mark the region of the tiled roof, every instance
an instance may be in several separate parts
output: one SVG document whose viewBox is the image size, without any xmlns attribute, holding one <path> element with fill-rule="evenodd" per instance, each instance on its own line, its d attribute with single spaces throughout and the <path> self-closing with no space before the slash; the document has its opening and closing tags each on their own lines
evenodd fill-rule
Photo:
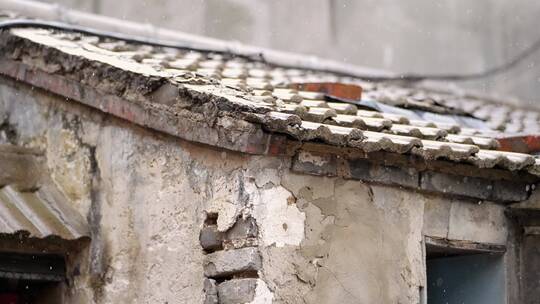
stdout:
<svg viewBox="0 0 540 304">
<path fill-rule="evenodd" d="M 233 117 L 261 125 L 267 131 L 282 134 L 302 142 L 311 141 L 358 149 L 366 152 L 381 151 L 412 155 L 428 161 L 438 159 L 469 164 L 481 168 L 498 168 L 513 171 L 524 170 L 535 175 L 540 175 L 540 161 L 532 155 L 499 151 L 497 137 L 516 132 L 537 132 L 540 128 L 540 112 L 522 109 L 457 93 L 431 91 L 425 88 L 399 85 L 395 83 L 381 83 L 365 82 L 360 79 L 324 72 L 274 66 L 261 61 L 208 52 L 167 49 L 68 33 L 38 29 L 13 29 L 10 34 L 91 62 L 99 62 L 128 72 L 150 78 L 167 79 L 170 83 L 207 96 L 218 98 L 228 105 L 219 107 L 221 111 L 229 111 Z M 322 93 L 292 89 L 291 84 L 306 82 L 330 82 L 356 84 L 363 88 L 363 99 L 396 108 L 407 109 L 411 115 L 380 111 L 337 100 L 330 101 Z M 81 79 L 98 88 L 102 85 L 99 75 L 94 78 Z M 44 58 L 50 63 L 54 63 L 54 58 Z M 54 65 L 49 64 L 47 68 L 54 71 Z M 172 108 L 180 106 L 173 104 L 168 104 Z M 22 58 L 23 62 L 32 58 Z"/>
<path fill-rule="evenodd" d="M 448 108 L 453 109 L 458 111 L 486 121 L 489 128 L 504 134 L 523 133 L 538 133 L 540 130 L 540 112 L 535 109 L 529 109 L 492 100 L 488 97 L 483 98 L 472 94 L 468 96 L 463 93 L 443 93 L 431 92 L 416 88 L 400 88 L 393 87 L 373 92 L 377 98 L 392 104 L 408 107 L 417 107 L 424 108 L 436 113 L 443 112 Z"/>
<path fill-rule="evenodd" d="M 5 235 L 19 233 L 26 233 L 29 237 L 44 238 L 52 236 L 59 237 L 65 240 L 74 240 L 89 236 L 88 228 L 84 219 L 72 208 L 63 194 L 48 180 L 45 169 L 40 165 L 36 155 L 29 153 L 27 149 L 6 145 L 0 145 L 0 166 L 5 174 L 0 174 L 0 235 Z"/>
</svg>

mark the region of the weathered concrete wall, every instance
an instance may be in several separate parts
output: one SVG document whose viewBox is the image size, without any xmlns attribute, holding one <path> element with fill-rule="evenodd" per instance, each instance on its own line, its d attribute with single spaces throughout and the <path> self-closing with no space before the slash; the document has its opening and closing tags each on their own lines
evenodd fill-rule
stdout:
<svg viewBox="0 0 540 304">
<path fill-rule="evenodd" d="M 171 1 L 167 0 L 142 1 L 124 0 L 113 1 L 101 0 L 84 1 L 78 0 L 44 0 L 86 11 L 153 24 L 182 31 L 286 50 L 313 54 L 351 63 L 403 72 L 436 73 L 456 72 L 461 73 L 481 71 L 510 60 L 539 38 L 536 29 L 537 18 L 540 11 L 540 2 L 532 0 L 512 1 L 441 1 L 419 0 L 410 1 L 378 0 L 318 0 L 296 1 L 211 0 L 206 1 L 194 0 Z M 530 103 L 537 101 L 540 88 L 537 84 L 540 73 L 536 63 L 540 58 L 540 52 L 513 70 L 501 76 L 465 84 L 473 88 L 518 96 Z"/>
<path fill-rule="evenodd" d="M 481 201 L 477 203 L 465 202 L 458 200 L 435 197 L 426 200 L 424 211 L 424 222 L 423 231 L 424 235 L 437 238 L 444 238 L 452 240 L 462 240 L 467 241 L 502 245 L 506 244 L 508 234 L 504 211 L 504 207 L 493 203 Z"/>
<path fill-rule="evenodd" d="M 76 209 L 87 217 L 92 230 L 92 238 L 87 261 L 81 260 L 80 275 L 72 275 L 73 287 L 67 298 L 76 303 L 202 303 L 206 292 L 208 304 L 219 294 L 222 303 L 233 303 L 245 295 L 253 303 L 418 303 L 425 280 L 423 235 L 497 244 L 506 244 L 506 219 L 501 206 L 486 202 L 479 204 L 343 179 L 301 175 L 290 172 L 290 159 L 248 156 L 193 144 L 143 129 L 55 96 L 3 79 L 0 88 L 0 138 L 15 144 L 38 147 L 44 150 L 53 179 L 72 201 Z M 203 251 L 201 228 L 213 227 L 218 235 L 225 234 L 226 241 L 219 239 L 214 250 Z M 238 228 L 239 222 L 251 219 L 256 223 L 255 237 L 248 240 L 254 234 Z"/>
<path fill-rule="evenodd" d="M 536 234 L 529 234 L 524 236 L 522 248 L 522 257 L 523 263 L 522 267 L 523 275 L 523 304 L 532 304 L 538 301 L 540 294 L 540 282 L 539 278 L 540 274 L 540 259 L 538 258 L 540 254 L 540 235 Z"/>
<path fill-rule="evenodd" d="M 521 239 L 515 249 L 515 253 L 519 258 L 517 266 L 520 272 L 519 281 L 516 283 L 521 285 L 519 295 L 520 303 L 524 303 L 528 304 L 537 302 L 540 297 L 540 242 L 540 191 L 537 189 L 527 201 L 519 203 L 513 205 L 511 211 L 517 219 L 517 224 L 520 226 L 516 236 Z"/>
<path fill-rule="evenodd" d="M 297 266 L 298 276 L 314 287 L 307 294 L 306 299 L 308 303 L 367 303 L 375 301 L 383 303 L 419 303 L 419 286 L 425 286 L 422 251 L 422 220 L 421 216 L 425 201 L 418 195 L 386 187 L 370 186 L 360 182 L 335 179 L 311 178 L 306 180 L 305 176 L 291 175 L 285 178 L 284 185 L 290 189 L 297 199 L 297 205 L 307 214 L 306 238 L 300 245 L 300 260 L 308 259 L 309 264 Z"/>
<path fill-rule="evenodd" d="M 53 178 L 82 214 L 86 216 L 92 229 L 92 240 L 88 264 L 80 265 L 83 276 L 75 277 L 70 303 L 202 303 L 202 257 L 198 237 L 204 193 L 199 195 L 197 185 L 191 185 L 195 181 L 184 178 L 194 167 L 184 162 L 192 152 L 179 148 L 173 139 L 164 140 L 142 130 L 130 127 L 116 120 L 109 120 L 73 106 L 76 114 L 66 113 L 58 97 L 33 94 L 28 97 L 14 90 L 3 87 L 0 91 L 0 117 L 8 117 L 8 124 L 17 130 L 11 140 L 19 144 L 27 144 L 45 149 Z M 234 159 L 229 158 L 229 162 L 234 166 Z"/>
</svg>

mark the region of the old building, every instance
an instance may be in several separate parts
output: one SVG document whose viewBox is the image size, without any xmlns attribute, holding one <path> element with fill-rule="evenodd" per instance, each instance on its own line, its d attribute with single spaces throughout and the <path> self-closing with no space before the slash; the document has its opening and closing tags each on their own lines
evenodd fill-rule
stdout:
<svg viewBox="0 0 540 304">
<path fill-rule="evenodd" d="M 539 149 L 540 110 L 520 108 L 494 98 L 417 83 L 361 80 L 361 69 L 275 53 L 267 56 L 248 48 L 231 49 L 225 44 L 186 44 L 182 49 L 103 36 L 97 32 L 79 33 L 46 25 L 10 24 L 6 18 L 0 34 L 0 278 L 0 298 L 17 303 L 27 299 L 33 303 L 456 303 L 539 303 L 540 198 L 535 188 L 540 176 L 540 163 L 534 155 Z"/>
</svg>

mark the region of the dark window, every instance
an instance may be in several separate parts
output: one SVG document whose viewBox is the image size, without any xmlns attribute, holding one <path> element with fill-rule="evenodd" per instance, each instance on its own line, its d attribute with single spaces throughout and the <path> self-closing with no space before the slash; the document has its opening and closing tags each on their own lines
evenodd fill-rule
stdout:
<svg viewBox="0 0 540 304">
<path fill-rule="evenodd" d="M 61 303 L 61 284 L 65 279 L 65 265 L 64 260 L 61 256 L 47 255 L 39 255 L 15 253 L 0 253 L 0 303 L 3 304 Z"/>
<path fill-rule="evenodd" d="M 427 304 L 501 304 L 506 303 L 505 294 L 505 276 L 503 254 L 497 250 L 490 252 L 484 248 L 481 250 L 473 248 L 469 243 L 466 249 L 447 246 L 440 246 L 427 243 L 426 247 L 427 285 Z"/>
</svg>

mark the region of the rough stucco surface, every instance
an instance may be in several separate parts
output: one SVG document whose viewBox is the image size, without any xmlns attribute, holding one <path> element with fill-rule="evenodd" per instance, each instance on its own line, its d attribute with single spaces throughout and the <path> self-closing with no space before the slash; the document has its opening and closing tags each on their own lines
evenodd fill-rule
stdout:
<svg viewBox="0 0 540 304">
<path fill-rule="evenodd" d="M 423 201 L 420 195 L 386 187 L 370 186 L 360 182 L 335 179 L 313 178 L 307 179 L 303 176 L 290 174 L 285 177 L 285 185 L 291 189 L 297 198 L 297 203 L 308 215 L 308 221 L 306 225 L 306 238 L 300 247 L 298 254 L 310 261 L 308 265 L 296 265 L 298 277 L 312 287 L 305 298 L 307 303 L 368 303 L 376 300 L 382 303 L 417 303 L 419 294 L 418 286 L 424 286 L 422 262 L 421 235 L 422 219 L 417 217 L 422 214 Z"/>
<path fill-rule="evenodd" d="M 423 235 L 453 236 L 467 240 L 505 243 L 503 209 L 491 204 L 487 215 L 480 214 L 485 206 L 455 201 L 391 187 L 371 185 L 355 181 L 290 173 L 290 159 L 243 155 L 189 143 L 142 129 L 62 99 L 20 86 L 0 84 L 0 125 L 16 131 L 2 137 L 6 142 L 44 148 L 52 178 L 72 201 L 76 209 L 88 218 L 92 232 L 88 263 L 81 259 L 81 274 L 72 276 L 73 286 L 67 296 L 73 303 L 203 303 L 203 253 L 198 237 L 207 214 L 217 214 L 217 229 L 222 232 L 232 228 L 239 216 L 255 218 L 259 234 L 257 243 L 264 264 L 258 274 L 254 303 L 419 303 L 420 286 L 425 286 Z M 494 235 L 485 231 L 499 226 Z M 474 231 L 474 236 L 467 235 L 467 231 Z"/>
<path fill-rule="evenodd" d="M 179 148 L 178 143 L 170 139 L 163 139 L 139 129 L 134 129 L 117 121 L 112 121 L 78 108 L 80 115 L 68 114 L 56 98 L 41 94 L 21 97 L 20 93 L 8 87 L 1 87 L 0 92 L 0 112 L 17 131 L 16 142 L 46 148 L 47 161 L 54 179 L 80 212 L 88 218 L 92 231 L 89 265 L 81 265 L 83 275 L 75 278 L 73 292 L 69 295 L 74 303 L 202 303 L 202 255 L 198 239 L 203 203 L 210 191 L 200 192 L 198 182 L 185 178 L 192 170 L 195 163 L 190 155 L 195 152 Z M 15 114 L 19 112 L 33 113 L 32 117 Z M 40 123 L 39 127 L 32 126 L 32 122 Z"/>
</svg>

